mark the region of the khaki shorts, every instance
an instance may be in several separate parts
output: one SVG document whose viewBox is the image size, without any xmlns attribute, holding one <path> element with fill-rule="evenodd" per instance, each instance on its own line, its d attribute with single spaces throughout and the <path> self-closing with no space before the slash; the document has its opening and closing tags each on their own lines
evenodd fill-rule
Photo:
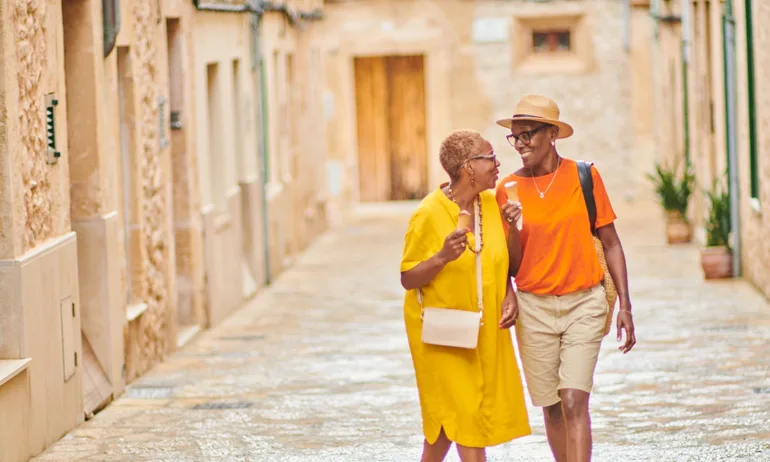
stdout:
<svg viewBox="0 0 770 462">
<path fill-rule="evenodd" d="M 567 388 L 590 392 L 593 384 L 593 377 L 609 307 L 606 301 L 604 287 L 599 284 L 593 288 L 560 296 L 518 292 L 519 314 L 516 331 L 523 369 L 531 399 L 535 406 L 549 406 L 560 402 L 559 390 Z"/>
</svg>

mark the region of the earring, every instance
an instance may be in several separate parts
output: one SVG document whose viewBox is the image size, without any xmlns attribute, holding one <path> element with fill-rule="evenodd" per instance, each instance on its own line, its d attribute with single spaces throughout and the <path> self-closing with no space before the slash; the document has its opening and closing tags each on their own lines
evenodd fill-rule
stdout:
<svg viewBox="0 0 770 462">
<path fill-rule="evenodd" d="M 551 143 L 552 146 L 555 146 L 555 141 L 552 140 Z"/>
<path fill-rule="evenodd" d="M 471 170 L 470 175 L 470 183 L 472 187 L 474 187 L 476 186 L 475 173 L 473 170 Z"/>
</svg>

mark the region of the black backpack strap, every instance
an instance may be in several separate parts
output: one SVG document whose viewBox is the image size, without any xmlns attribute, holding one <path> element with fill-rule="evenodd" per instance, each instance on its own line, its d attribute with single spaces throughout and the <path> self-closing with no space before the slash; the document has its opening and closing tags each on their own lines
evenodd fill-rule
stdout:
<svg viewBox="0 0 770 462">
<path fill-rule="evenodd" d="M 584 161 L 578 161 L 577 164 L 579 180 L 584 198 L 589 217 L 590 225 L 590 229 L 593 236 L 596 232 L 595 227 L 597 211 L 594 194 L 593 181 L 591 170 L 592 163 Z"/>
</svg>

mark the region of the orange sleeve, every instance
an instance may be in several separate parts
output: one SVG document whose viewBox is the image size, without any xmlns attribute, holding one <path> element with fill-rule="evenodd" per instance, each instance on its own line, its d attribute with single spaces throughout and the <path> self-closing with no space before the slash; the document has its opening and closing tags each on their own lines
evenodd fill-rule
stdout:
<svg viewBox="0 0 770 462">
<path fill-rule="evenodd" d="M 592 174 L 594 189 L 594 194 L 596 205 L 597 213 L 596 217 L 595 228 L 599 228 L 613 223 L 617 217 L 612 206 L 604 184 L 598 171 L 594 165 L 591 170 Z"/>
</svg>

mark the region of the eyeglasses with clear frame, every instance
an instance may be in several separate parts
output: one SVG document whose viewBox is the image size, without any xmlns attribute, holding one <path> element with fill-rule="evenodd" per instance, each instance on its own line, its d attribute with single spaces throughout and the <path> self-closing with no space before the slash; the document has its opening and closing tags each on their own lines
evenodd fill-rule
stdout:
<svg viewBox="0 0 770 462">
<path fill-rule="evenodd" d="M 467 159 L 464 163 L 465 164 L 473 160 L 480 159 L 490 160 L 494 163 L 496 164 L 497 162 L 496 155 L 493 151 L 493 153 L 488 155 L 474 156 Z"/>
<path fill-rule="evenodd" d="M 542 125 L 534 129 L 516 134 L 510 134 L 505 137 L 511 146 L 515 146 L 516 141 L 521 140 L 522 144 L 528 145 L 531 141 L 531 137 L 538 132 L 551 125 L 545 124 L 547 125 Z"/>
</svg>

